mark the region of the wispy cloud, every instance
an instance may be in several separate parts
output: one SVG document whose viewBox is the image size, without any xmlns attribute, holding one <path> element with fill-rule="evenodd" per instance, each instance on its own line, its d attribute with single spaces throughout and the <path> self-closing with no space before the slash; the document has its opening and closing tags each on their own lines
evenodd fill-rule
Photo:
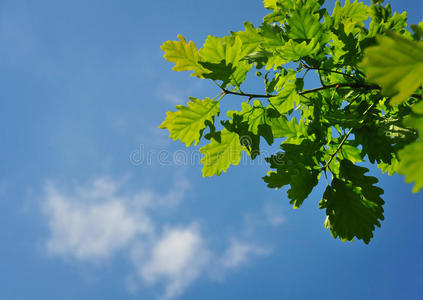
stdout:
<svg viewBox="0 0 423 300">
<path fill-rule="evenodd" d="M 50 185 L 47 189 L 47 196 L 44 209 L 49 218 L 49 227 L 51 234 L 46 244 L 48 252 L 52 254 L 68 255 L 81 260 L 87 260 L 107 258 L 116 251 L 125 247 L 138 235 L 151 233 L 152 229 L 149 218 L 144 215 L 140 212 L 134 212 L 128 209 L 120 199 L 115 199 L 107 196 L 104 202 L 95 203 L 75 201 L 74 197 L 60 194 L 54 186 Z M 94 195 L 104 192 L 95 188 L 91 193 Z"/>
<path fill-rule="evenodd" d="M 156 91 L 156 97 L 161 100 L 174 104 L 185 104 L 189 100 L 189 96 L 193 96 L 197 92 L 201 91 L 203 87 L 203 83 L 200 81 L 196 81 L 187 89 L 182 89 L 171 82 L 165 81 L 160 82 Z"/>
<path fill-rule="evenodd" d="M 146 189 L 131 193 L 124 193 L 121 183 L 108 179 L 96 179 L 90 185 L 77 186 L 72 190 L 65 192 L 52 182 L 46 184 L 43 210 L 47 218 L 49 235 L 45 243 L 47 251 L 50 255 L 62 257 L 66 259 L 72 258 L 76 261 L 100 263 L 118 253 L 128 253 L 121 250 L 129 250 L 129 259 L 134 267 L 132 279 L 128 284 L 132 290 L 137 290 L 140 285 L 164 288 L 161 294 L 162 299 L 170 299 L 180 295 L 199 278 L 220 279 L 227 273 L 249 263 L 255 258 L 270 253 L 267 247 L 257 245 L 251 240 L 229 237 L 227 247 L 222 251 L 213 251 L 207 241 L 211 239 L 205 237 L 198 222 L 194 219 L 187 224 L 169 224 L 160 220 L 155 211 L 172 210 L 181 203 L 190 187 L 189 181 L 179 177 L 168 191 L 159 193 L 151 189 Z"/>
<path fill-rule="evenodd" d="M 140 277 L 150 284 L 162 281 L 166 282 L 163 298 L 168 299 L 180 295 L 202 272 L 205 265 L 209 262 L 210 258 L 209 250 L 205 247 L 202 235 L 195 226 L 191 225 L 187 227 L 173 228 L 166 229 L 163 235 L 156 241 L 149 254 L 147 261 L 139 266 Z"/>
<path fill-rule="evenodd" d="M 282 207 L 271 202 L 270 202 L 265 205 L 264 210 L 265 216 L 268 223 L 273 226 L 278 226 L 282 225 L 285 221 L 285 219 Z"/>
<path fill-rule="evenodd" d="M 232 269 L 236 268 L 243 264 L 247 263 L 252 260 L 256 256 L 269 254 L 270 250 L 265 247 L 261 247 L 253 243 L 240 241 L 236 239 L 232 239 L 229 246 L 226 251 L 223 257 L 222 261 L 223 267 Z"/>
</svg>

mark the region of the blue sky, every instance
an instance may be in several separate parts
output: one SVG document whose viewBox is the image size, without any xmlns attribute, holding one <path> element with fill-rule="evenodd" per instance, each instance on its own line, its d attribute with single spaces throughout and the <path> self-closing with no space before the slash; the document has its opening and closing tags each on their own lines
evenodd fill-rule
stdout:
<svg viewBox="0 0 423 300">
<path fill-rule="evenodd" d="M 166 132 L 157 128 L 168 110 L 185 102 L 188 96 L 204 97 L 217 95 L 216 86 L 170 70 L 172 66 L 163 59 L 160 45 L 180 33 L 200 45 L 208 35 L 224 36 L 231 30 L 240 30 L 245 20 L 258 24 L 265 13 L 261 1 L 222 0 L 210 1 L 179 0 L 175 1 L 41 1 L 1 0 L 0 5 L 0 221 L 0 267 L 0 299 L 272 299 L 423 299 L 423 275 L 422 194 L 413 194 L 401 176 L 385 177 L 372 168 L 371 173 L 380 178 L 380 186 L 385 189 L 385 220 L 369 246 L 361 242 L 345 243 L 333 239 L 323 226 L 324 212 L 316 209 L 324 186 L 322 182 L 299 211 L 291 209 L 284 191 L 269 190 L 260 179 L 267 171 L 266 163 L 246 161 L 219 177 L 203 179 L 196 149 L 188 150 L 189 164 L 181 161 L 187 153 L 184 144 L 168 140 Z M 393 8 L 399 11 L 408 10 L 410 23 L 416 23 L 423 18 L 423 4 L 418 0 L 391 0 Z"/>
</svg>

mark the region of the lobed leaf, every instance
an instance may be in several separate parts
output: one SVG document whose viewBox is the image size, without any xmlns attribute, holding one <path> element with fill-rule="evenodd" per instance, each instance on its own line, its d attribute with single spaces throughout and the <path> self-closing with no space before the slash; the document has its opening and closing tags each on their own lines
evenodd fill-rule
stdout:
<svg viewBox="0 0 423 300">
<path fill-rule="evenodd" d="M 165 52 L 164 58 L 170 62 L 174 62 L 176 64 L 172 69 L 175 71 L 195 71 L 190 75 L 195 76 L 202 78 L 202 74 L 208 72 L 198 63 L 199 59 L 199 55 L 196 46 L 193 41 L 186 42 L 185 38 L 181 35 L 178 36 L 179 41 L 167 41 L 161 45 L 161 50 Z"/>
<path fill-rule="evenodd" d="M 365 56 L 363 61 L 360 66 L 366 71 L 368 80 L 373 83 L 379 84 L 382 88 L 382 93 L 386 96 L 392 97 L 391 102 L 392 105 L 400 104 L 405 100 L 423 84 L 423 42 L 418 42 L 407 39 L 395 33 L 391 32 L 386 36 L 377 36 L 378 45 L 365 49 Z"/>
<path fill-rule="evenodd" d="M 240 138 L 238 134 L 229 131 L 225 129 L 221 131 L 220 140 L 221 141 L 217 141 L 213 138 L 210 143 L 200 148 L 200 153 L 205 154 L 201 161 L 204 165 L 202 171 L 204 177 L 208 177 L 216 175 L 220 175 L 222 171 L 226 172 L 230 165 L 238 165 L 241 159 L 241 153 L 244 149 L 240 142 Z"/>
<path fill-rule="evenodd" d="M 310 140 L 304 140 L 299 144 L 282 144 L 281 147 L 285 152 L 279 153 L 266 159 L 270 164 L 271 168 L 276 169 L 276 171 L 271 171 L 262 179 L 267 183 L 269 188 L 275 188 L 277 189 L 289 184 L 290 188 L 287 193 L 291 204 L 293 204 L 294 208 L 299 208 L 317 184 L 320 172 L 316 167 L 316 162 L 313 158 L 316 154 L 316 146 Z"/>
<path fill-rule="evenodd" d="M 176 141 L 178 139 L 189 147 L 194 141 L 194 145 L 198 145 L 203 131 L 206 127 L 206 122 L 209 121 L 209 122 L 213 121 L 215 115 L 219 113 L 219 103 L 208 98 L 201 100 L 191 97 L 187 105 L 187 106 L 180 105 L 176 106 L 177 110 L 176 112 L 167 112 L 167 116 L 164 122 L 158 128 L 169 130 L 169 137 Z"/>
<path fill-rule="evenodd" d="M 309 6 L 305 7 L 299 8 L 293 11 L 290 17 L 287 21 L 289 28 L 287 36 L 292 39 L 304 40 L 308 41 L 314 38 L 318 40 L 323 33 L 323 27 L 320 21 L 320 17 L 316 12 L 315 14 Z"/>
<path fill-rule="evenodd" d="M 221 68 L 221 64 L 228 66 L 227 71 L 222 78 L 218 78 L 225 83 L 230 78 L 230 83 L 234 86 L 238 87 L 242 84 L 246 77 L 247 72 L 251 69 L 251 66 L 241 59 L 246 55 L 246 50 L 242 47 L 242 42 L 239 36 L 219 38 L 220 37 L 209 36 L 206 41 L 203 47 L 199 52 L 201 58 L 201 62 L 208 63 L 207 69 L 210 67 L 210 71 L 215 71 L 215 74 L 218 74 Z M 219 68 L 218 70 L 213 69 L 213 64 Z"/>
<path fill-rule="evenodd" d="M 368 20 L 368 6 L 362 3 L 357 2 L 357 0 L 352 3 L 348 0 L 346 0 L 344 5 L 342 8 L 339 1 L 336 1 L 334 9 L 331 17 L 333 21 L 333 25 L 336 29 L 341 24 L 343 24 L 346 35 L 354 31 L 355 26 L 364 27 L 363 21 Z"/>
<path fill-rule="evenodd" d="M 342 160 L 340 167 L 340 178 L 334 178 L 330 186 L 328 186 L 319 205 L 320 208 L 325 208 L 327 216 L 325 223 L 325 227 L 329 229 L 332 235 L 339 238 L 344 241 L 356 238 L 361 239 L 368 244 L 373 236 L 373 232 L 376 226 L 380 227 L 380 220 L 384 219 L 382 206 L 384 202 L 380 196 L 383 192 L 383 190 L 373 185 L 379 181 L 374 177 L 364 175 L 369 169 L 357 166 L 347 160 Z"/>
<path fill-rule="evenodd" d="M 285 116 L 283 116 L 276 118 L 269 118 L 269 124 L 272 130 L 274 138 L 287 138 L 286 142 L 296 144 L 301 142 L 307 135 L 307 128 L 303 121 L 298 122 L 294 116 L 289 122 Z"/>
</svg>

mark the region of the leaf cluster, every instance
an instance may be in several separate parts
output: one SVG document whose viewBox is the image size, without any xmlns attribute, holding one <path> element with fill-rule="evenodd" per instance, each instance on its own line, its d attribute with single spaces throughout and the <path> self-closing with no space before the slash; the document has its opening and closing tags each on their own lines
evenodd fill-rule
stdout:
<svg viewBox="0 0 423 300">
<path fill-rule="evenodd" d="M 368 243 L 373 236 L 373 232 L 383 219 L 383 190 L 376 186 L 377 179 L 366 174 L 368 170 L 360 165 L 367 163 L 376 164 L 383 172 L 404 174 L 407 182 L 415 182 L 413 192 L 418 192 L 423 186 L 423 140 L 419 137 L 423 130 L 423 22 L 408 27 L 406 13 L 393 13 L 389 4 L 385 5 L 379 0 L 368 6 L 360 2 L 346 0 L 342 5 L 338 0 L 330 13 L 324 6 L 324 0 L 264 0 L 264 5 L 269 11 L 258 28 L 246 21 L 243 31 L 233 32 L 223 37 L 208 36 L 204 44 L 199 50 L 193 42 L 179 35 L 177 41 L 167 41 L 162 46 L 165 59 L 175 64 L 174 71 L 190 71 L 192 76 L 213 82 L 219 90 L 214 98 L 199 99 L 193 98 L 185 105 L 178 105 L 175 112 L 169 112 L 160 127 L 169 130 L 169 137 L 182 142 L 187 146 L 197 145 L 202 138 L 209 142 L 201 148 L 204 177 L 219 175 L 233 165 L 239 164 L 243 150 L 253 159 L 259 156 L 261 143 L 280 146 L 280 150 L 266 159 L 271 169 L 263 178 L 268 187 L 278 189 L 289 185 L 288 197 L 294 208 L 300 208 L 324 174 L 328 184 L 318 208 L 326 210 L 325 226 L 334 237 L 350 241 L 356 238 Z M 263 80 L 263 94 L 244 92 L 247 75 Z M 230 97 L 240 99 L 240 110 L 220 112 L 220 103 Z M 310 77 L 314 73 L 319 82 L 318 86 L 310 88 Z"/>
</svg>

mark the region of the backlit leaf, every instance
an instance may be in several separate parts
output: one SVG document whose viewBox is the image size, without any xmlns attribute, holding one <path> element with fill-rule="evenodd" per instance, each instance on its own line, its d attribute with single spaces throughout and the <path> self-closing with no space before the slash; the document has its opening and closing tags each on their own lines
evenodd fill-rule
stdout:
<svg viewBox="0 0 423 300">
<path fill-rule="evenodd" d="M 208 98 L 201 100 L 194 98 L 190 98 L 191 101 L 188 102 L 187 106 L 180 105 L 176 106 L 177 112 L 167 112 L 167 116 L 164 122 L 158 127 L 162 129 L 166 128 L 170 131 L 169 137 L 176 141 L 178 139 L 185 143 L 188 148 L 193 142 L 196 146 L 201 138 L 202 132 L 206 126 L 205 121 L 212 121 L 215 115 L 219 113 L 219 103 Z"/>
<path fill-rule="evenodd" d="M 241 59 L 247 54 L 243 48 L 240 37 L 228 37 L 222 38 L 211 36 L 209 36 L 206 41 L 202 49 L 199 50 L 200 57 L 202 62 L 215 64 L 217 67 L 222 68 L 218 65 L 222 63 L 229 67 L 230 72 L 220 80 L 224 81 L 229 77 L 232 85 L 237 86 L 241 85 L 245 79 L 247 73 L 251 67 L 251 66 Z M 215 71 L 213 68 L 211 71 Z"/>
<path fill-rule="evenodd" d="M 337 28 L 339 24 L 343 24 L 345 32 L 347 35 L 353 31 L 355 26 L 363 27 L 363 21 L 368 20 L 368 8 L 365 4 L 357 2 L 357 0 L 350 4 L 350 0 L 346 0 L 344 5 L 342 8 L 339 1 L 336 2 L 332 15 L 332 18 L 334 23 L 334 27 Z"/>
<path fill-rule="evenodd" d="M 376 226 L 380 226 L 380 221 L 384 219 L 382 206 L 384 202 L 380 196 L 383 192 L 383 190 L 373 185 L 379 181 L 374 177 L 364 175 L 369 169 L 357 166 L 346 160 L 342 160 L 340 168 L 340 179 L 335 178 L 327 188 L 318 207 L 326 209 L 327 218 L 325 222 L 325 227 L 330 229 L 331 233 L 335 238 L 338 237 L 342 240 L 352 240 L 356 237 L 368 243 L 373 236 L 373 232 Z"/>
<path fill-rule="evenodd" d="M 198 63 L 199 59 L 199 55 L 196 47 L 193 41 L 187 43 L 185 39 L 182 35 L 178 35 L 179 41 L 168 41 L 162 44 L 161 48 L 165 53 L 164 58 L 170 62 L 174 62 L 176 64 L 173 68 L 174 71 L 195 71 L 190 75 L 196 76 L 201 78 L 203 73 L 208 72 Z"/>
<path fill-rule="evenodd" d="M 395 105 L 404 101 L 423 84 L 423 42 L 418 42 L 409 40 L 395 33 L 390 33 L 386 36 L 377 36 L 378 45 L 365 49 L 365 57 L 360 66 L 367 72 L 367 79 L 371 82 L 379 84 L 382 88 L 382 93 L 387 96 L 392 97 L 391 104 Z"/>
<path fill-rule="evenodd" d="M 238 134 L 229 131 L 225 129 L 221 131 L 221 138 L 220 142 L 212 139 L 210 143 L 200 148 L 200 152 L 205 156 L 201 159 L 201 163 L 204 165 L 202 171 L 204 177 L 208 177 L 216 175 L 220 175 L 222 171 L 226 172 L 230 165 L 238 165 L 241 159 L 241 153 L 245 148 L 240 144 L 240 140 Z"/>
</svg>

